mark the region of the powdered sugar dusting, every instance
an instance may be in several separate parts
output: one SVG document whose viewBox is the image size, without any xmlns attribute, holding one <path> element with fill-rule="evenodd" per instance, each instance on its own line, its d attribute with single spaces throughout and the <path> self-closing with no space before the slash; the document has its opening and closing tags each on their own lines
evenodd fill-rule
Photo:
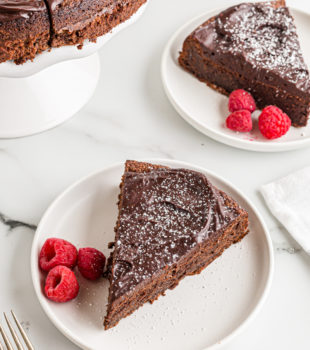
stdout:
<svg viewBox="0 0 310 350">
<path fill-rule="evenodd" d="M 309 81 L 309 73 L 302 56 L 301 50 L 293 18 L 286 7 L 282 7 L 276 8 L 269 3 L 246 3 L 231 8 L 221 13 L 212 23 L 200 27 L 195 34 L 198 39 L 203 40 L 205 45 L 209 47 L 214 46 L 213 49 L 218 52 L 244 56 L 247 62 L 257 69 L 261 69 L 275 74 L 289 81 L 305 91 L 309 91 L 310 86 Z M 272 82 L 272 76 L 268 77 Z"/>
<path fill-rule="evenodd" d="M 151 277 L 158 271 L 166 266 L 170 266 L 177 262 L 182 256 L 206 239 L 214 232 L 230 223 L 239 214 L 237 209 L 227 207 L 224 203 L 223 195 L 211 185 L 204 175 L 193 171 L 182 169 L 164 169 L 141 174 L 133 173 L 127 173 L 124 179 L 123 199 L 118 232 L 118 240 L 115 246 L 117 259 L 114 266 L 113 281 L 113 292 L 115 299 L 129 291 L 142 281 Z"/>
</svg>

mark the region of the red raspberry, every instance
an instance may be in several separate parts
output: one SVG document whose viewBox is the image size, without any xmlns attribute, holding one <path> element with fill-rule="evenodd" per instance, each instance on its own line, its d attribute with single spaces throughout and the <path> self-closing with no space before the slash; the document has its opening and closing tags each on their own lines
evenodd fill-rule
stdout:
<svg viewBox="0 0 310 350">
<path fill-rule="evenodd" d="M 244 132 L 248 132 L 252 130 L 252 124 L 251 113 L 247 110 L 239 110 L 241 111 L 236 111 L 232 113 L 228 116 L 226 120 L 226 124 L 227 128 L 228 128 L 235 131 Z"/>
<path fill-rule="evenodd" d="M 104 255 L 99 251 L 93 248 L 81 248 L 83 249 L 79 249 L 78 258 L 78 267 L 81 274 L 86 278 L 90 280 L 95 280 L 99 278 L 103 275 L 104 268 L 106 259 Z"/>
<path fill-rule="evenodd" d="M 241 110 L 247 110 L 251 112 L 251 113 L 255 111 L 256 109 L 256 105 L 254 100 L 251 94 L 244 90 L 240 89 L 232 92 L 229 97 L 229 103 L 228 107 L 230 112 L 233 112 Z"/>
<path fill-rule="evenodd" d="M 70 243 L 62 239 L 51 238 L 46 240 L 46 241 L 42 247 L 39 256 L 39 262 L 40 268 L 44 271 L 49 271 L 56 266 L 61 265 L 66 266 L 72 268 L 76 265 L 77 259 L 77 249 Z"/>
<path fill-rule="evenodd" d="M 259 128 L 263 136 L 269 139 L 275 139 L 285 135 L 288 131 L 291 125 L 291 121 L 289 117 L 282 110 L 275 106 L 266 106 L 263 110 L 259 117 L 259 123 L 258 121 Z"/>
<path fill-rule="evenodd" d="M 45 284 L 45 293 L 47 298 L 55 302 L 61 303 L 69 301 L 73 299 L 78 295 L 79 289 L 79 285 L 76 277 L 73 271 L 68 268 L 69 267 L 63 266 L 56 266 L 48 273 Z"/>
</svg>

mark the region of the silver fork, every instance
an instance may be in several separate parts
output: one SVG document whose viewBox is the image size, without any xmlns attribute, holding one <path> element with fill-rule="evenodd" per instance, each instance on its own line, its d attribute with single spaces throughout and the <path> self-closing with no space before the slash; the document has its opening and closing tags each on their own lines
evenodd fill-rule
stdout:
<svg viewBox="0 0 310 350">
<path fill-rule="evenodd" d="M 21 325 L 16 316 L 14 312 L 11 309 L 11 312 L 12 316 L 21 335 L 28 350 L 34 350 L 34 348 L 30 341 Z M 25 350 L 20 340 L 9 319 L 6 314 L 5 312 L 4 315 L 5 319 L 14 341 L 18 350 Z M 3 328 L 0 323 L 0 332 L 6 346 L 7 350 L 14 350 L 14 349 L 10 341 L 8 336 L 5 332 Z M 0 350 L 5 350 L 3 346 L 2 346 L 0 341 Z"/>
</svg>

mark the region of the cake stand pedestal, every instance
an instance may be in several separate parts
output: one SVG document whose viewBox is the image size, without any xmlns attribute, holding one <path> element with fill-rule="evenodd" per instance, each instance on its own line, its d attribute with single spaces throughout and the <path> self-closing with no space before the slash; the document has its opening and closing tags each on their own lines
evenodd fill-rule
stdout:
<svg viewBox="0 0 310 350">
<path fill-rule="evenodd" d="M 0 124 L 0 138 L 11 138 L 27 136 L 41 132 L 57 126 L 71 117 L 86 104 L 94 92 L 99 78 L 100 68 L 98 50 L 119 32 L 137 21 L 146 9 L 149 0 L 129 19 L 115 27 L 112 31 L 97 39 L 97 43 L 85 42 L 81 51 L 74 46 L 67 46 L 55 49 L 38 55 L 33 61 L 18 66 L 11 62 L 0 63 L 0 97 L 1 101 Z"/>
<path fill-rule="evenodd" d="M 62 123 L 71 117 L 87 103 L 95 90 L 100 74 L 100 66 L 98 54 L 96 53 L 87 57 L 61 62 L 44 69 L 35 74 L 25 77 L 4 77 L 0 78 L 0 91 L 1 101 L 0 124 L 0 138 L 12 138 L 26 136 L 41 132 L 54 127 Z"/>
</svg>

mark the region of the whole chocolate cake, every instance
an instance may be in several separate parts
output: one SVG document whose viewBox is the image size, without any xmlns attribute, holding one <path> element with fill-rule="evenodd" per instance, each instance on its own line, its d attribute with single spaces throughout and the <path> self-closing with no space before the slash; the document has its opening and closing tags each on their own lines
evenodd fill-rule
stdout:
<svg viewBox="0 0 310 350">
<path fill-rule="evenodd" d="M 30 59 L 31 61 L 38 54 L 52 47 L 58 47 L 66 45 L 77 45 L 80 49 L 86 39 L 95 42 L 97 38 L 111 31 L 114 27 L 130 18 L 147 0 L 0 0 L 0 63 L 10 60 L 14 60 L 16 64 L 20 64 Z"/>
<path fill-rule="evenodd" d="M 192 33 L 185 41 L 179 59 L 181 66 L 214 89 L 226 95 L 237 89 L 244 89 L 252 93 L 260 109 L 268 105 L 275 105 L 283 110 L 291 118 L 293 126 L 306 126 L 310 109 L 310 87 L 309 72 L 302 54 L 294 20 L 283 0 L 269 2 L 253 3 L 245 3 L 234 6 L 209 19 Z"/>
<path fill-rule="evenodd" d="M 127 160 L 121 186 L 119 205 L 119 214 L 114 245 L 114 250 L 110 257 L 108 266 L 110 285 L 107 315 L 104 322 L 105 330 L 114 327 L 123 318 L 129 315 L 146 302 L 153 302 L 168 289 L 173 289 L 185 276 L 198 274 L 215 259 L 221 255 L 226 248 L 239 241 L 248 233 L 248 214 L 228 195 L 214 187 L 204 175 L 195 171 L 184 169 L 172 169 L 156 165 Z"/>
</svg>

